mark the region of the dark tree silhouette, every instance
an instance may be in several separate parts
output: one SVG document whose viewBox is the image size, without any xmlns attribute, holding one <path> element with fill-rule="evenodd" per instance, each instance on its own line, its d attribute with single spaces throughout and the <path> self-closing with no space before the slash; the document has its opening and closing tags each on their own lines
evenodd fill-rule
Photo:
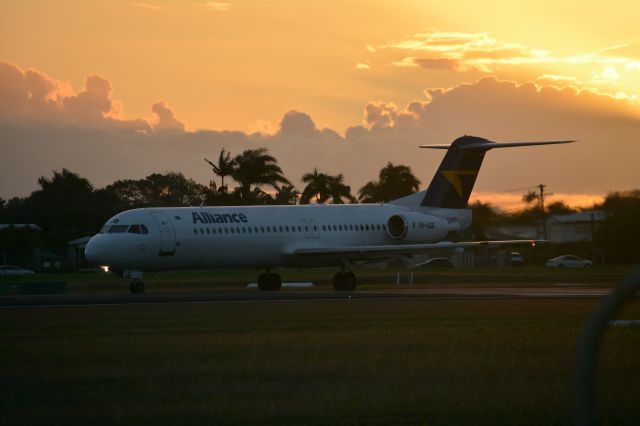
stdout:
<svg viewBox="0 0 640 426">
<path fill-rule="evenodd" d="M 70 240 L 97 232 L 106 219 L 118 211 L 117 201 L 102 191 L 96 191 L 88 180 L 64 168 L 61 172 L 55 170 L 51 178 L 42 176 L 38 179 L 39 189 L 35 191 L 27 198 L 11 200 L 5 207 L 2 222 L 7 223 L 34 223 L 41 227 L 46 238 L 45 248 L 61 253 L 66 252 L 66 243 Z"/>
<path fill-rule="evenodd" d="M 300 203 L 303 204 L 308 204 L 314 197 L 319 202 L 324 203 L 329 197 L 329 176 L 325 173 L 321 173 L 315 167 L 313 172 L 304 174 L 302 177 L 302 182 L 306 184 L 306 185 L 301 194 Z"/>
<path fill-rule="evenodd" d="M 333 204 L 342 204 L 344 203 L 343 199 L 345 199 L 352 203 L 357 202 L 356 198 L 351 194 L 351 189 L 349 185 L 344 184 L 344 176 L 341 174 L 333 176 L 329 176 L 329 195 Z"/>
<path fill-rule="evenodd" d="M 390 162 L 379 172 L 379 181 L 371 181 L 364 185 L 359 191 L 359 201 L 364 203 L 387 202 L 413 193 L 419 190 L 420 181 L 414 176 L 410 168 L 404 165 L 395 165 Z"/>
<path fill-rule="evenodd" d="M 492 204 L 477 201 L 468 206 L 472 211 L 472 223 L 469 230 L 474 234 L 470 237 L 475 240 L 487 240 L 487 229 L 498 220 L 498 215 L 491 205 Z"/>
<path fill-rule="evenodd" d="M 273 204 L 280 205 L 293 205 L 297 203 L 300 194 L 292 185 L 284 185 L 275 187 L 276 192 L 273 198 Z"/>
<path fill-rule="evenodd" d="M 267 148 L 248 149 L 234 158 L 235 166 L 230 175 L 241 185 L 237 190 L 242 200 L 248 200 L 255 199 L 252 195 L 253 188 L 267 185 L 276 188 L 278 184 L 291 184 L 283 175 L 282 169 L 278 166 L 276 158 L 268 154 Z"/>
<path fill-rule="evenodd" d="M 620 263 L 635 263 L 640 261 L 640 251 L 637 247 L 640 236 L 640 190 L 625 192 L 617 192 L 607 195 L 601 207 L 607 213 L 607 217 L 597 232 L 597 238 L 598 246 L 604 251 L 607 262 Z"/>
<path fill-rule="evenodd" d="M 335 204 L 340 204 L 344 203 L 343 198 L 351 202 L 356 202 L 355 198 L 351 193 L 350 187 L 344 183 L 344 176 L 340 174 L 334 176 L 323 173 L 314 168 L 314 172 L 304 174 L 302 177 L 302 181 L 307 184 L 303 190 L 300 199 L 300 204 L 308 204 L 314 197 L 319 203 L 323 203 L 329 200 Z"/>
<path fill-rule="evenodd" d="M 221 178 L 221 184 L 219 190 L 226 191 L 227 189 L 224 183 L 225 176 L 229 176 L 233 173 L 235 166 L 235 160 L 231 158 L 231 154 L 223 148 L 220 153 L 218 158 L 217 163 L 213 163 L 213 162 L 205 158 L 204 161 L 210 164 L 214 173 Z"/>
<path fill-rule="evenodd" d="M 193 180 L 185 177 L 182 173 L 170 172 L 164 174 L 154 173 L 141 180 L 120 180 L 106 187 L 106 191 L 120 201 L 127 208 L 142 207 L 189 206 L 198 205 L 207 197 L 209 190 L 206 186 L 197 183 Z"/>
<path fill-rule="evenodd" d="M 561 215 L 574 213 L 578 211 L 578 210 L 569 206 L 561 201 L 556 201 L 551 203 L 546 206 L 547 213 L 550 215 Z"/>
</svg>

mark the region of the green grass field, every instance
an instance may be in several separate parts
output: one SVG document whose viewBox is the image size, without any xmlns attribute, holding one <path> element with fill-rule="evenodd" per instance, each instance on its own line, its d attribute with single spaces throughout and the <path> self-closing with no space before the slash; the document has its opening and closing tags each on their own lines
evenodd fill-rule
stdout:
<svg viewBox="0 0 640 426">
<path fill-rule="evenodd" d="M 570 424 L 573 395 L 571 380 L 575 347 L 583 322 L 598 300 L 420 300 L 403 301 L 369 300 L 187 304 L 49 308 L 0 311 L 0 425 L 58 424 L 63 425 L 307 424 L 544 425 Z M 640 424 L 640 329 L 632 327 L 609 330 L 601 356 L 599 409 L 604 424 Z M 640 303 L 634 302 L 618 317 L 640 319 Z"/>
</svg>

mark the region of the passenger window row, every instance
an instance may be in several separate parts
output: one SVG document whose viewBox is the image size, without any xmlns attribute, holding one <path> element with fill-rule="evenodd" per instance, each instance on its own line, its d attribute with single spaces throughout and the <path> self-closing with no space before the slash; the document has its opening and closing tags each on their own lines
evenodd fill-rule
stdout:
<svg viewBox="0 0 640 426">
<path fill-rule="evenodd" d="M 243 234 L 276 233 L 303 232 L 303 226 L 290 226 L 283 226 L 226 227 L 198 228 L 193 229 L 195 235 L 214 234 Z M 386 231 L 386 224 L 355 224 L 345 225 L 322 225 L 322 231 L 326 232 L 363 231 L 369 231 L 382 230 Z M 310 232 L 310 226 L 304 225 L 304 232 Z M 313 225 L 313 232 L 319 231 L 318 225 Z"/>
</svg>

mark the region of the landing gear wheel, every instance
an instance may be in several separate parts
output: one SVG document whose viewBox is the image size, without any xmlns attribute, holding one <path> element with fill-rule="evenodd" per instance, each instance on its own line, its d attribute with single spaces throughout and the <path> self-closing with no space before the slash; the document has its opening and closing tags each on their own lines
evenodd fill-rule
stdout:
<svg viewBox="0 0 640 426">
<path fill-rule="evenodd" d="M 357 279 L 354 273 L 350 272 L 346 272 L 348 273 L 345 273 L 345 289 L 348 291 L 353 291 L 356 289 L 357 283 Z"/>
<path fill-rule="evenodd" d="M 334 290 L 339 291 L 354 291 L 357 285 L 357 280 L 355 276 L 352 272 L 339 272 L 334 275 L 333 280 L 333 284 Z"/>
<path fill-rule="evenodd" d="M 140 294 L 145 292 L 145 286 L 143 282 L 141 281 L 132 281 L 130 285 L 130 292 L 136 294 Z"/>
<path fill-rule="evenodd" d="M 259 276 L 258 281 L 258 286 L 261 291 L 276 291 L 280 290 L 281 286 L 281 278 L 278 274 L 274 273 L 264 273 Z"/>
</svg>

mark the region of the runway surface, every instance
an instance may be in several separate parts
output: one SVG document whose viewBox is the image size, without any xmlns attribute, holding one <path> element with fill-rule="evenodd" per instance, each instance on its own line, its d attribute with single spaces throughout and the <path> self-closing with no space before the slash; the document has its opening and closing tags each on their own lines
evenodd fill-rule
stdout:
<svg viewBox="0 0 640 426">
<path fill-rule="evenodd" d="M 408 300 L 431 299 L 551 299 L 574 298 L 600 298 L 608 293 L 609 289 L 559 285 L 555 287 L 534 288 L 434 288 L 363 290 L 351 292 L 340 292 L 316 290 L 288 290 L 276 292 L 262 292 L 251 289 L 235 291 L 220 291 L 183 293 L 175 292 L 149 292 L 144 294 L 114 293 L 71 294 L 61 295 L 25 295 L 0 297 L 0 309 L 36 308 L 41 307 L 102 306 L 150 304 L 223 303 L 289 302 L 359 300 Z"/>
</svg>

